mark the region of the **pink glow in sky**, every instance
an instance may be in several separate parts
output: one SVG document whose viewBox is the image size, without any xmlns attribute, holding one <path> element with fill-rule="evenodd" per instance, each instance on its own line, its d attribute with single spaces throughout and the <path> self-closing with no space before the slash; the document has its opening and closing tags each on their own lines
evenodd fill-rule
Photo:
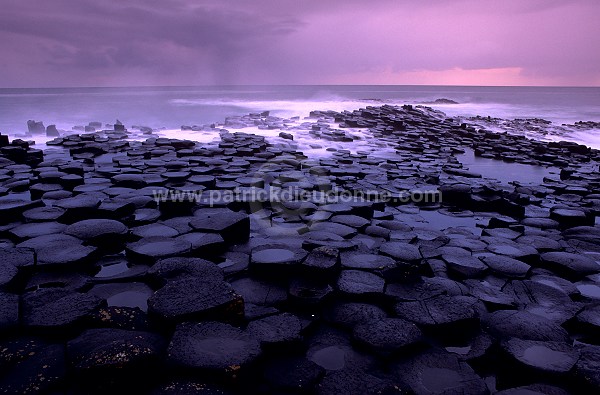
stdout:
<svg viewBox="0 0 600 395">
<path fill-rule="evenodd" d="M 121 1 L 61 0 L 2 0 L 0 15 L 0 87 L 164 85 L 243 84 L 399 84 L 600 86 L 600 0 L 409 0 L 252 0 L 127 0 Z"/>
</svg>

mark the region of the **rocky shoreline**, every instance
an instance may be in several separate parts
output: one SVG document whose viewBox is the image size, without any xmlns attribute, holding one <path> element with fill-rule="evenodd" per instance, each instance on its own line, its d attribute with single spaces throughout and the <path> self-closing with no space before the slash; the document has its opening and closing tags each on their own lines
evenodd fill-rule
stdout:
<svg viewBox="0 0 600 395">
<path fill-rule="evenodd" d="M 149 139 L 132 142 L 123 124 L 85 134 L 56 137 L 45 151 L 30 148 L 28 142 L 0 137 L 0 393 L 81 393 L 218 394 L 241 393 L 391 394 L 396 393 L 441 394 L 592 393 L 600 388 L 600 227 L 595 220 L 600 211 L 600 152 L 571 142 L 542 142 L 470 126 L 425 107 L 372 106 L 352 112 L 314 111 L 310 122 L 299 124 L 260 113 L 228 120 L 223 127 L 209 127 L 221 137 L 217 145 L 154 137 L 150 128 L 138 131 Z M 467 150 L 508 170 L 515 164 L 559 169 L 543 179 L 506 183 L 489 178 L 458 160 Z M 212 199 L 229 191 L 257 192 L 268 187 L 272 190 L 320 191 L 356 197 L 335 202 Z M 352 128 L 367 128 L 374 153 L 329 149 L 330 156 L 313 158 L 299 151 L 294 133 L 306 133 L 327 144 L 356 141 Z M 230 130 L 248 126 L 278 131 L 277 143 L 258 135 Z"/>
</svg>

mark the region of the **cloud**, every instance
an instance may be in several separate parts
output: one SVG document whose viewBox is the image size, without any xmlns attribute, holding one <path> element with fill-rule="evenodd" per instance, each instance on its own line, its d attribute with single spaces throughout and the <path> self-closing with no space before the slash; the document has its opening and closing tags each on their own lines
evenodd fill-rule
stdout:
<svg viewBox="0 0 600 395">
<path fill-rule="evenodd" d="M 397 0 L 362 1 L 220 0 L 133 0 L 118 2 L 102 2 L 87 0 L 4 0 L 0 16 L 0 48 L 6 56 L 0 61 L 0 86 L 147 85 L 334 83 L 347 80 L 356 83 L 392 83 L 401 79 L 405 83 L 457 83 L 478 80 L 483 84 L 504 80 L 527 84 L 592 85 L 600 81 L 600 52 L 595 47 L 600 28 L 595 19 L 600 10 L 600 3 L 590 0 L 543 0 L 517 1 L 435 0 L 424 2 Z"/>
</svg>

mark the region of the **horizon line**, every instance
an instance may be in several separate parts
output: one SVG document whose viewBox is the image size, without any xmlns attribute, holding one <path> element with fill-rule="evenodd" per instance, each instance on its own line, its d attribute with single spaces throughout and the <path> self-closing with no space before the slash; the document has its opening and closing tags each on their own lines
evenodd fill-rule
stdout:
<svg viewBox="0 0 600 395">
<path fill-rule="evenodd" d="M 0 87 L 0 90 L 15 89 L 101 89 L 124 88 L 198 88 L 221 87 L 308 87 L 312 86 L 317 87 L 339 87 L 343 86 L 358 87 L 374 86 L 391 87 L 460 87 L 483 88 L 600 88 L 600 85 L 504 85 L 482 85 L 438 84 L 195 84 L 193 85 L 129 85 L 117 86 L 113 85 L 93 86 L 46 86 L 26 87 L 22 86 L 4 87 Z"/>
</svg>

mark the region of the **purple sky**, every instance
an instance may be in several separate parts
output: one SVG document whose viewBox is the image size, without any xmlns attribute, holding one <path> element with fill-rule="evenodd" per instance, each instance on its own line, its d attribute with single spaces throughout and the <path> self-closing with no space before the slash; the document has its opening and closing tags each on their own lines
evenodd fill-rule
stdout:
<svg viewBox="0 0 600 395">
<path fill-rule="evenodd" d="M 1 0 L 0 5 L 0 87 L 165 85 L 242 84 L 440 84 L 463 85 L 561 85 L 600 86 L 600 1 L 596 0 L 305 0 L 129 0 L 117 1 L 85 0 Z"/>
</svg>

